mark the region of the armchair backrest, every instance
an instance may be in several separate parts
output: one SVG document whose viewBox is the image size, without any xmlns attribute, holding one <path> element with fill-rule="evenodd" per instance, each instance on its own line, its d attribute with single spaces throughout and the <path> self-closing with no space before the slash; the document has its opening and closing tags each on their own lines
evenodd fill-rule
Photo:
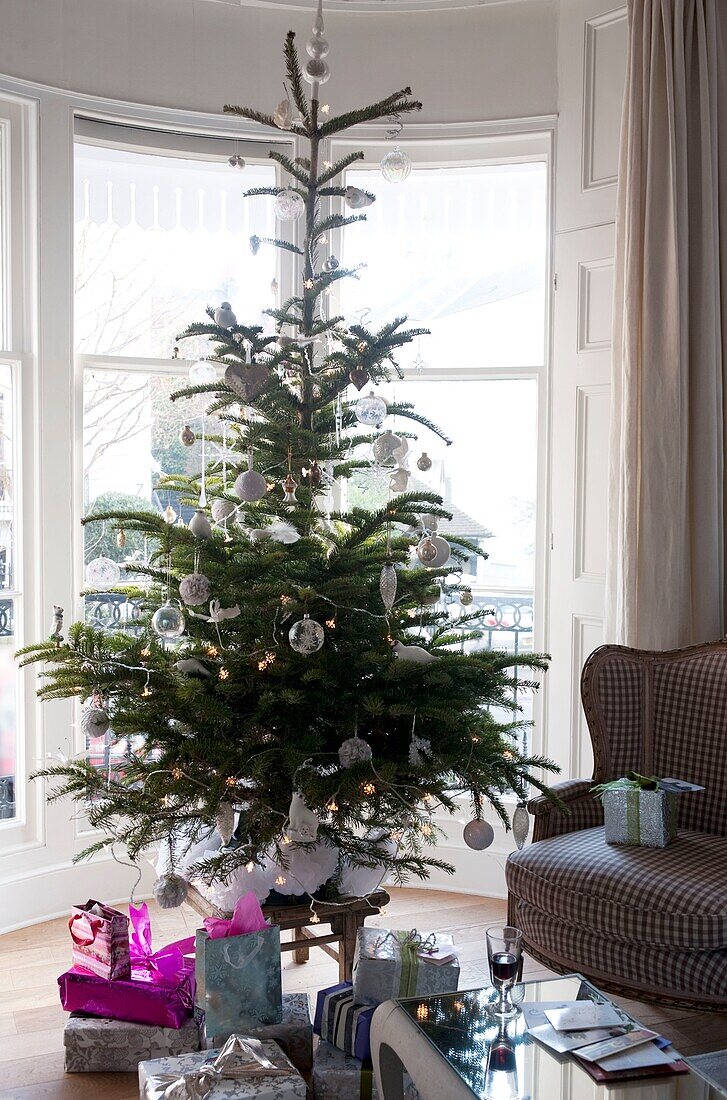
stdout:
<svg viewBox="0 0 727 1100">
<path fill-rule="evenodd" d="M 620 646 L 602 646 L 591 654 L 584 666 L 581 681 L 581 694 L 594 752 L 594 782 L 621 777 L 631 768 L 645 775 L 679 778 L 705 786 L 705 791 L 679 797 L 679 825 L 684 828 L 727 836 L 727 640 L 665 652 L 642 651 Z"/>
</svg>

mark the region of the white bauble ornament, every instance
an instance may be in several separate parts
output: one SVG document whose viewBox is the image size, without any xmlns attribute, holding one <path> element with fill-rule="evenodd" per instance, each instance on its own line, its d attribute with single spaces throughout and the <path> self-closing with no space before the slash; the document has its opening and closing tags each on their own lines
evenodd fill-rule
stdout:
<svg viewBox="0 0 727 1100">
<path fill-rule="evenodd" d="M 387 612 L 391 611 L 396 597 L 398 579 L 396 569 L 393 562 L 386 562 L 383 567 L 380 575 L 379 586 L 381 596 L 384 607 Z"/>
<path fill-rule="evenodd" d="M 215 821 L 217 830 L 222 841 L 222 845 L 226 847 L 229 843 L 233 835 L 235 824 L 235 815 L 234 806 L 227 799 L 223 799 L 219 804 Z"/>
<path fill-rule="evenodd" d="M 172 525 L 176 522 L 177 518 L 177 514 L 175 510 L 171 504 L 169 503 L 162 514 L 164 519 L 167 524 Z"/>
<path fill-rule="evenodd" d="M 416 547 L 416 553 L 417 557 L 421 563 L 429 567 L 433 567 L 434 562 L 437 557 L 437 549 L 434 544 L 431 536 L 425 535 Z"/>
<path fill-rule="evenodd" d="M 490 846 L 493 842 L 494 838 L 494 831 L 491 825 L 486 821 L 482 819 L 474 819 L 464 826 L 463 835 L 466 844 L 471 848 L 478 851 L 483 850 Z"/>
<path fill-rule="evenodd" d="M 361 209 L 370 206 L 375 201 L 373 197 L 365 192 L 353 186 L 348 186 L 345 190 L 345 201 L 348 206 L 353 209 Z"/>
<path fill-rule="evenodd" d="M 375 440 L 372 446 L 373 455 L 377 462 L 382 465 L 393 465 L 395 460 L 396 452 L 400 451 L 401 446 L 403 442 L 402 438 L 387 429 L 380 435 Z"/>
<path fill-rule="evenodd" d="M 200 360 L 192 365 L 189 370 L 189 380 L 192 385 L 204 385 L 212 383 L 217 380 L 217 372 L 215 366 L 210 362 L 206 360 Z"/>
<path fill-rule="evenodd" d="M 466 607 L 472 604 L 474 596 L 470 588 L 464 588 L 461 592 L 459 596 L 460 602 L 461 605 Z"/>
<path fill-rule="evenodd" d="M 303 198 L 295 191 L 291 189 L 285 189 L 276 196 L 274 203 L 274 211 L 277 217 L 283 221 L 295 221 L 304 213 L 305 205 Z"/>
<path fill-rule="evenodd" d="M 338 754 L 341 766 L 348 769 L 358 763 L 367 762 L 371 760 L 372 756 L 372 751 L 370 745 L 356 734 L 353 738 L 346 739 L 339 748 Z"/>
<path fill-rule="evenodd" d="M 220 327 L 227 328 L 233 327 L 238 322 L 229 302 L 225 301 L 214 311 L 214 323 Z"/>
<path fill-rule="evenodd" d="M 432 466 L 432 460 L 425 451 L 424 453 L 423 451 L 416 464 L 418 469 L 423 472 L 428 471 Z"/>
<path fill-rule="evenodd" d="M 202 539 L 208 539 L 212 537 L 212 527 L 203 509 L 197 508 L 190 520 L 188 526 L 189 531 L 197 538 Z"/>
<path fill-rule="evenodd" d="M 105 591 L 119 583 L 120 579 L 120 570 L 118 564 L 110 558 L 102 556 L 90 561 L 86 567 L 85 574 L 86 585 Z"/>
<path fill-rule="evenodd" d="M 153 896 L 161 908 L 166 909 L 180 907 L 186 898 L 188 891 L 188 883 L 184 878 L 177 874 L 169 872 L 157 879 L 152 888 Z"/>
<path fill-rule="evenodd" d="M 168 601 L 154 613 L 151 622 L 152 629 L 157 636 L 165 640 L 175 640 L 183 635 L 185 628 L 185 620 L 180 608 Z"/>
<path fill-rule="evenodd" d="M 513 834 L 518 850 L 522 849 L 528 837 L 530 824 L 528 811 L 525 803 L 519 802 L 513 814 L 512 823 Z"/>
<path fill-rule="evenodd" d="M 380 166 L 382 174 L 387 181 L 394 183 L 403 181 L 409 176 L 412 166 L 412 161 L 408 154 L 401 150 L 399 146 L 397 146 L 384 156 L 380 162 Z"/>
<path fill-rule="evenodd" d="M 397 640 L 392 647 L 393 652 L 396 658 L 402 661 L 417 664 L 424 665 L 432 663 L 440 659 L 438 656 L 421 647 L 413 645 L 405 645 Z"/>
<path fill-rule="evenodd" d="M 236 512 L 236 505 L 229 501 L 223 498 L 216 498 L 212 501 L 211 508 L 211 514 L 216 523 L 222 523 Z"/>
<path fill-rule="evenodd" d="M 267 483 L 265 477 L 256 470 L 249 468 L 238 476 L 234 485 L 234 490 L 236 494 L 242 500 L 249 503 L 257 502 L 263 498 L 267 491 Z"/>
<path fill-rule="evenodd" d="M 289 824 L 286 830 L 287 835 L 291 841 L 302 843 L 308 843 L 316 840 L 319 826 L 319 820 L 317 816 L 306 804 L 302 792 L 298 791 L 293 793 L 289 809 Z"/>
<path fill-rule="evenodd" d="M 449 561 L 451 554 L 451 548 L 446 539 L 436 534 L 432 534 L 430 540 L 436 551 L 435 559 L 429 563 L 433 568 L 441 568 Z"/>
<path fill-rule="evenodd" d="M 186 576 L 180 581 L 179 588 L 180 596 L 186 605 L 194 606 L 208 602 L 211 594 L 211 584 L 209 580 L 205 575 L 196 572 Z"/>
<path fill-rule="evenodd" d="M 419 767 L 425 766 L 430 763 L 432 754 L 432 748 L 431 743 L 428 739 L 420 737 L 413 733 L 411 739 L 409 750 L 409 762 L 412 766 Z"/>
<path fill-rule="evenodd" d="M 369 393 L 370 394 L 360 397 L 355 406 L 355 414 L 358 422 L 367 426 L 380 427 L 388 412 L 388 408 L 385 400 L 375 394 L 373 390 Z"/>
<path fill-rule="evenodd" d="M 97 738 L 105 736 L 110 727 L 110 720 L 107 711 L 92 700 L 82 709 L 80 719 L 81 731 L 87 739 Z"/>
<path fill-rule="evenodd" d="M 323 627 L 306 613 L 303 618 L 297 622 L 291 627 L 288 635 L 291 647 L 301 655 L 311 655 L 319 650 L 324 645 L 325 635 Z"/>
</svg>

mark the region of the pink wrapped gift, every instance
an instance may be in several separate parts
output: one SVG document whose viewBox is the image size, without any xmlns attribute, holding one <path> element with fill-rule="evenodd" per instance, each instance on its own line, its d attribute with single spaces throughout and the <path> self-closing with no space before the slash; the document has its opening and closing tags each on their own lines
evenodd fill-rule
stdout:
<svg viewBox="0 0 727 1100">
<path fill-rule="evenodd" d="M 75 966 L 58 978 L 62 1006 L 67 1012 L 80 1011 L 91 1015 L 171 1028 L 180 1028 L 194 1012 L 194 958 L 184 958 L 194 947 L 194 937 L 178 941 L 154 952 L 147 906 L 143 904 L 139 909 L 129 907 L 132 930 L 130 938 L 131 978 L 124 980 L 108 980 Z"/>
<path fill-rule="evenodd" d="M 131 975 L 128 920 L 125 914 L 114 908 L 91 899 L 84 905 L 74 906 L 68 925 L 72 941 L 72 961 L 75 968 L 80 967 L 106 979 L 128 979 Z"/>
</svg>

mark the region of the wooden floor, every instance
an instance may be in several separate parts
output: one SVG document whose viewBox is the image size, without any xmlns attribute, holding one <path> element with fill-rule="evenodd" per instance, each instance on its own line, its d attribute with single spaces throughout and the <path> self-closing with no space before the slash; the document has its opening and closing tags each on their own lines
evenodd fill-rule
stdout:
<svg viewBox="0 0 727 1100">
<path fill-rule="evenodd" d="M 69 964 L 69 944 L 66 920 L 57 920 L 0 936 L 0 1099 L 27 1100 L 138 1100 L 137 1076 L 126 1074 L 64 1076 L 62 1039 L 65 1016 L 59 1005 L 56 978 Z M 374 926 L 434 928 L 452 933 L 461 950 L 461 987 L 475 988 L 485 983 L 485 926 L 505 917 L 505 902 L 474 896 L 400 889 L 392 891 L 392 902 L 381 915 L 366 922 Z M 625 1008 L 649 1026 L 669 1037 L 684 1055 L 727 1048 L 727 1014 L 689 1012 L 621 1000 Z M 320 950 L 312 950 L 309 964 L 296 965 L 289 954 L 284 955 L 283 986 L 286 991 L 315 991 L 338 980 L 337 965 Z M 151 908 L 155 943 L 159 946 L 193 932 L 200 918 L 186 906 L 179 910 L 165 911 Z M 526 960 L 524 977 L 546 977 L 549 971 L 532 960 Z"/>
</svg>

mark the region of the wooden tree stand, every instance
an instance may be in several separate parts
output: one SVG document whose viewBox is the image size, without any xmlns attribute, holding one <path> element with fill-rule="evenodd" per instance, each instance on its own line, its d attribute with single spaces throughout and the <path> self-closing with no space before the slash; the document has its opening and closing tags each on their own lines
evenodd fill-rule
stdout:
<svg viewBox="0 0 727 1100">
<path fill-rule="evenodd" d="M 268 920 L 280 926 L 281 931 L 293 930 L 293 940 L 281 944 L 281 951 L 294 952 L 295 963 L 308 962 L 310 947 L 318 947 L 339 963 L 339 982 L 351 981 L 354 955 L 358 929 L 363 926 L 366 918 L 377 914 L 390 900 L 389 894 L 382 888 L 365 897 L 342 898 L 339 902 L 315 902 L 315 911 L 321 923 L 330 925 L 331 935 L 318 935 L 310 930 L 312 912 L 309 904 L 290 904 L 286 905 L 264 904 L 261 909 Z M 186 901 L 200 915 L 222 918 L 231 916 L 210 903 L 195 887 L 190 885 Z"/>
</svg>

